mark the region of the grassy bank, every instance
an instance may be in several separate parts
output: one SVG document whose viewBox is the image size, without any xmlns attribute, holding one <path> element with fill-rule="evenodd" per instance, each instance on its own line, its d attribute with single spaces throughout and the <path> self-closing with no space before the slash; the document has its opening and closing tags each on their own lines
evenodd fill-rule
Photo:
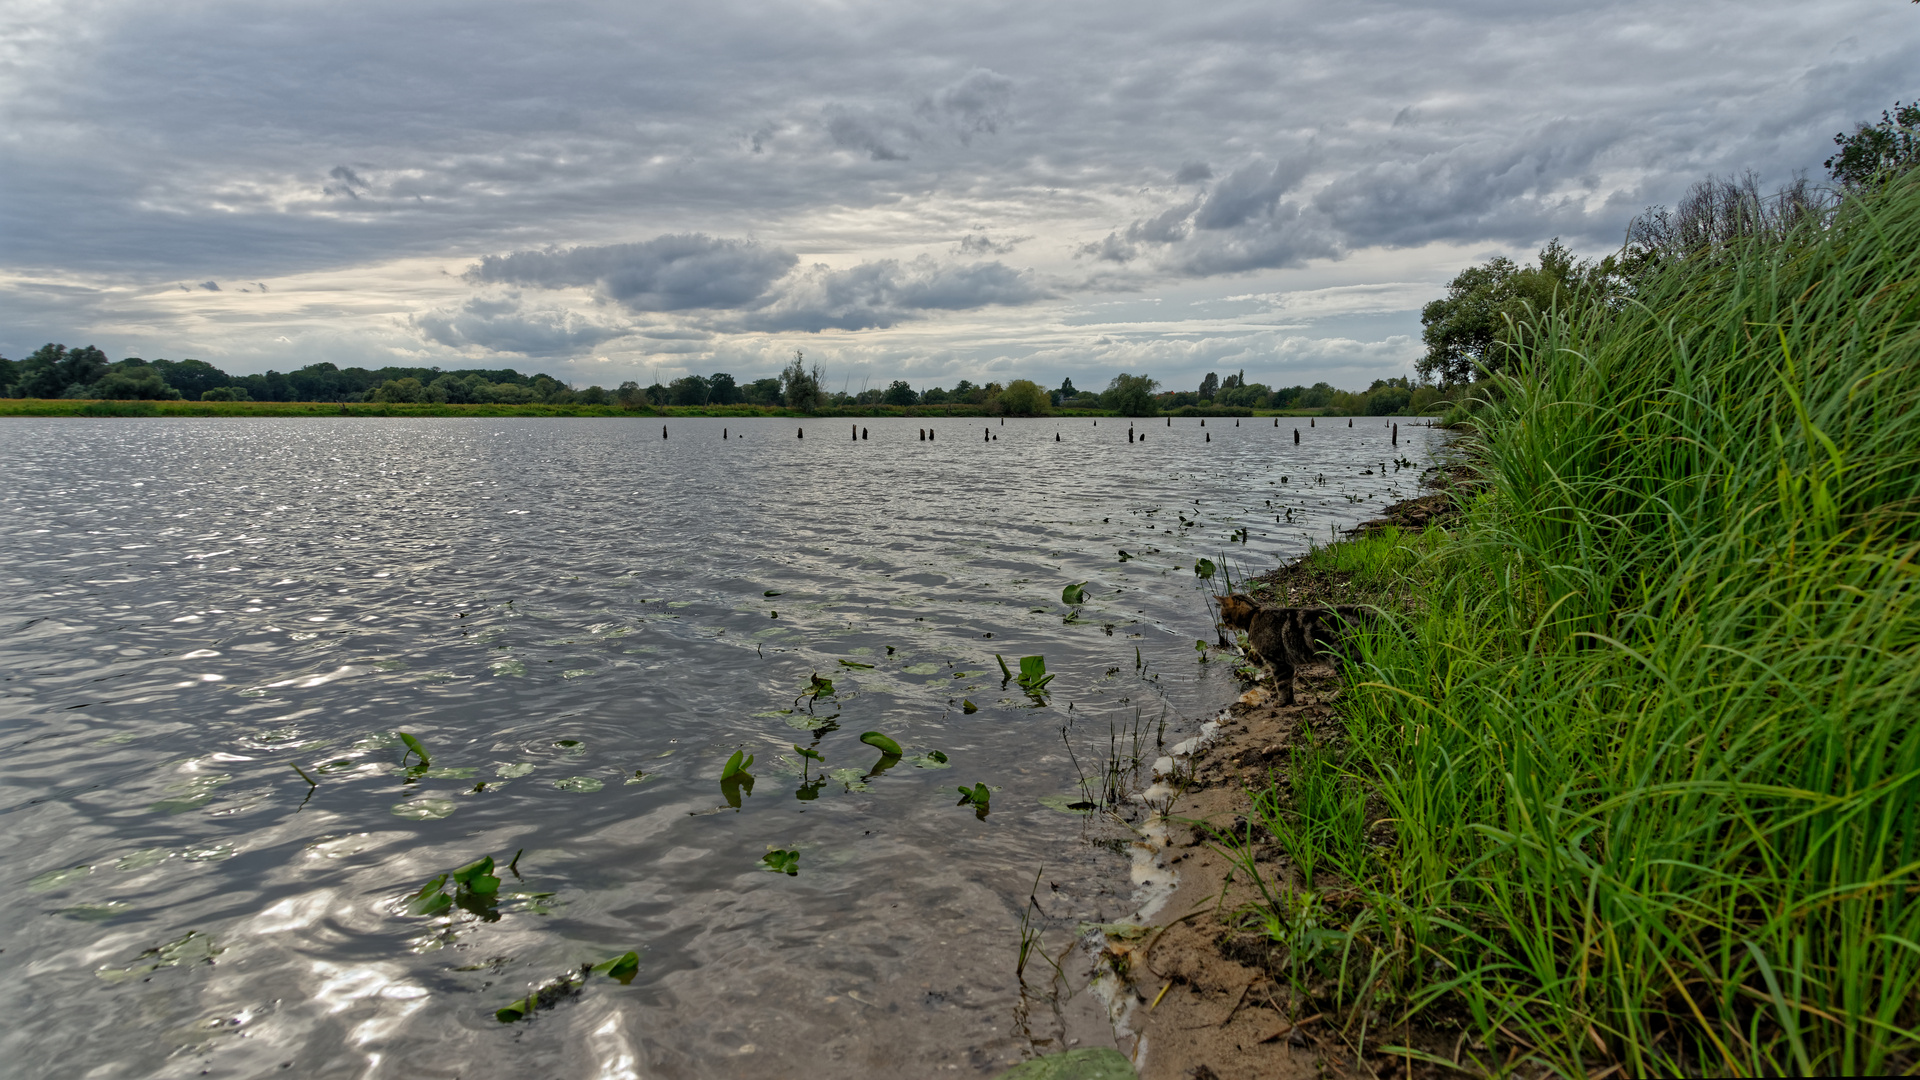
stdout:
<svg viewBox="0 0 1920 1080">
<path fill-rule="evenodd" d="M 1626 309 L 1571 312 L 1542 322 L 1533 357 L 1473 421 L 1484 489 L 1446 532 L 1376 534 L 1334 555 L 1358 591 L 1420 597 L 1408 634 L 1379 633 L 1349 671 L 1335 729 L 1298 743 L 1254 805 L 1292 866 L 1244 925 L 1262 930 L 1298 995 L 1334 1014 L 1460 1030 L 1456 1060 L 1475 1071 L 1723 1075 L 1909 1072 L 1920 1066 L 1920 469 L 1920 184 L 1852 202 L 1827 229 L 1668 268 Z"/>
</svg>

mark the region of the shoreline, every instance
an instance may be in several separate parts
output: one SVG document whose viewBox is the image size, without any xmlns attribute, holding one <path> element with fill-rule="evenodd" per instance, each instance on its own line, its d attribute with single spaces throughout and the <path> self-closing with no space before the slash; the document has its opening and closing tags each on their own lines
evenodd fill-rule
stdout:
<svg viewBox="0 0 1920 1080">
<path fill-rule="evenodd" d="M 1164 808 L 1145 820 L 1132 847 L 1141 936 L 1107 934 L 1094 983 L 1113 1020 L 1115 1035 L 1142 1080 L 1205 1080 L 1210 1077 L 1317 1078 L 1366 1056 L 1377 1073 L 1408 1072 L 1407 1056 L 1368 1054 L 1370 1039 L 1352 1041 L 1320 1015 L 1300 1015 L 1284 980 L 1272 969 L 1265 942 L 1233 923 L 1231 915 L 1261 901 L 1265 889 L 1246 880 L 1244 867 L 1219 847 L 1223 838 L 1236 837 L 1256 846 L 1252 794 L 1269 782 L 1303 732 L 1334 726 L 1344 680 L 1335 662 L 1323 659 L 1296 671 L 1296 704 L 1277 705 L 1266 676 L 1153 766 L 1154 787 L 1135 798 Z M 1384 517 L 1363 523 L 1320 551 L 1331 551 L 1388 527 L 1419 532 L 1453 516 L 1462 473 L 1438 467 L 1432 485 L 1455 488 L 1391 504 Z M 1255 578 L 1289 607 L 1346 601 L 1350 575 L 1315 571 L 1310 552 Z M 1285 860 L 1268 851 L 1254 856 L 1273 887 L 1288 888 Z M 1449 1048 L 1417 1030 L 1397 1031 L 1395 1040 L 1444 1056 Z M 1438 1075 L 1424 1062 L 1410 1071 Z"/>
<path fill-rule="evenodd" d="M 835 407 L 811 413 L 775 406 L 640 406 L 569 404 L 482 404 L 371 402 L 327 402 L 47 399 L 0 399 L 0 417 L 316 417 L 597 417 L 634 419 L 771 418 L 810 420 L 845 418 L 876 418 L 973 419 L 1006 417 L 986 405 L 881 406 L 871 405 Z M 1188 407 L 1143 418 L 1127 417 L 1113 410 L 1063 408 L 1014 419 L 1052 419 L 1333 418 L 1349 416 L 1319 409 L 1291 410 Z"/>
</svg>

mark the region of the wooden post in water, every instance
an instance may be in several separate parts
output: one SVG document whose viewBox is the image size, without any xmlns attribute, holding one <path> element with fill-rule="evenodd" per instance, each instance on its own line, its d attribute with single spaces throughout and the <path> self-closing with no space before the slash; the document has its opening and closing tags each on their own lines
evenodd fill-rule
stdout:
<svg viewBox="0 0 1920 1080">
<path fill-rule="evenodd" d="M 1397 447 L 1397 423 L 1392 423 L 1392 445 Z"/>
<path fill-rule="evenodd" d="M 1060 442 L 1062 441 L 1060 433 L 1056 432 L 1056 442 Z"/>
<path fill-rule="evenodd" d="M 1210 433 L 1207 433 L 1204 441 L 1210 443 Z"/>
<path fill-rule="evenodd" d="M 1293 430 L 1293 441 L 1296 446 L 1300 443 L 1300 434 L 1296 426 Z"/>
<path fill-rule="evenodd" d="M 728 429 L 725 427 L 723 427 L 723 441 L 728 438 Z"/>
<path fill-rule="evenodd" d="M 861 438 L 864 442 L 868 440 L 868 430 L 864 426 L 861 430 Z"/>
<path fill-rule="evenodd" d="M 990 441 L 991 439 L 991 428 L 983 428 L 983 442 Z"/>
<path fill-rule="evenodd" d="M 1203 417 L 1200 421 L 1200 425 L 1203 429 L 1206 425 L 1206 421 Z"/>
<path fill-rule="evenodd" d="M 1315 419 L 1310 417 L 1309 425 L 1312 429 L 1315 425 Z"/>
<path fill-rule="evenodd" d="M 934 440 L 934 429 L 927 429 L 927 438 L 930 442 Z"/>
<path fill-rule="evenodd" d="M 1353 421 L 1350 417 L 1349 422 L 1349 428 L 1352 428 L 1354 426 Z"/>
<path fill-rule="evenodd" d="M 1273 425 L 1276 429 L 1278 425 L 1278 418 L 1277 416 L 1273 418 Z"/>
<path fill-rule="evenodd" d="M 851 426 L 851 441 L 858 441 L 859 437 L 859 429 L 857 424 Z"/>
<path fill-rule="evenodd" d="M 663 425 L 662 434 L 663 439 L 666 439 L 668 436 L 667 426 Z"/>
<path fill-rule="evenodd" d="M 1134 430 L 1130 427 L 1128 430 L 1127 437 L 1129 444 L 1133 443 L 1135 440 Z"/>
<path fill-rule="evenodd" d="M 801 428 L 797 428 L 797 438 L 804 439 L 804 431 L 803 427 Z"/>
</svg>

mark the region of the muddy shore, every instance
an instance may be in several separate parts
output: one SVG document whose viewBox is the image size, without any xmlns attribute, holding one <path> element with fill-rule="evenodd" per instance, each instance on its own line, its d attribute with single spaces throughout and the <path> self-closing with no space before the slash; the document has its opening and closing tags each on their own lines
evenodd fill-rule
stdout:
<svg viewBox="0 0 1920 1080">
<path fill-rule="evenodd" d="M 1385 1016 L 1336 1015 L 1288 989 L 1282 951 L 1239 916 L 1264 897 L 1229 853 L 1237 839 L 1273 893 L 1301 884 L 1284 854 L 1257 824 L 1250 826 L 1253 795 L 1284 774 L 1290 747 L 1308 731 L 1334 732 L 1342 676 L 1333 663 L 1324 661 L 1297 671 L 1295 705 L 1278 706 L 1264 678 L 1237 700 L 1162 782 L 1175 789 L 1154 861 L 1178 877 L 1176 890 L 1143 937 L 1110 939 L 1102 961 L 1127 986 L 1124 1030 L 1134 1036 L 1129 1050 L 1144 1080 L 1288 1080 L 1301 1077 L 1438 1075 L 1438 1069 L 1380 1049 L 1388 1045 L 1412 1045 L 1440 1057 L 1450 1054 L 1448 1033 L 1432 1030 L 1367 1031 L 1368 1024 L 1389 1021 Z M 1348 575 L 1316 569 L 1304 557 L 1249 582 L 1274 603 L 1295 606 L 1356 602 Z M 1354 529 L 1355 536 L 1388 526 L 1415 531 L 1437 525 L 1457 512 L 1456 490 L 1444 490 L 1390 506 L 1384 516 Z M 1319 901 L 1332 909 L 1347 903 L 1338 882 L 1320 881 Z M 1359 601 L 1392 608 L 1413 604 L 1411 596 L 1369 596 Z M 1446 486 L 1452 478 L 1440 473 L 1432 482 Z"/>
</svg>

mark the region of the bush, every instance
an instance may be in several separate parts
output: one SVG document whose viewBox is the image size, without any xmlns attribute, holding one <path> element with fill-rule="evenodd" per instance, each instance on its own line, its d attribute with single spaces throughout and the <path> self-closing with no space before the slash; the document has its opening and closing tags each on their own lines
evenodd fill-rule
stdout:
<svg viewBox="0 0 1920 1080">
<path fill-rule="evenodd" d="M 1010 382 L 997 398 L 997 411 L 1005 415 L 1024 416 L 1037 416 L 1049 414 L 1051 409 L 1049 394 L 1035 382 L 1023 379 L 1017 379 Z"/>
<path fill-rule="evenodd" d="M 244 387 L 230 386 L 214 387 L 204 391 L 200 395 L 200 401 L 227 401 L 231 402 L 250 401 L 251 397 Z"/>
</svg>

